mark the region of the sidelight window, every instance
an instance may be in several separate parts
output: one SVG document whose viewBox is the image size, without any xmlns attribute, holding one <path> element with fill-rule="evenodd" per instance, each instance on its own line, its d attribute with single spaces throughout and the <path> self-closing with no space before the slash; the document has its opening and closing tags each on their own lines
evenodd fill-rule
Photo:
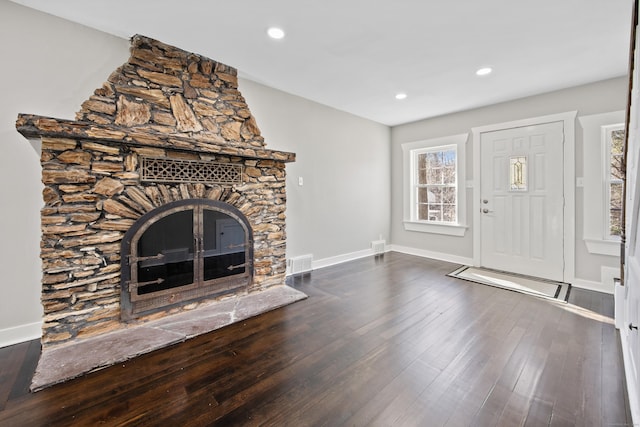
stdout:
<svg viewBox="0 0 640 427">
<path fill-rule="evenodd" d="M 624 176 L 623 161 L 623 150 L 625 133 L 623 125 L 613 125 L 603 127 L 603 131 L 605 154 L 603 158 L 605 162 L 604 169 L 605 175 L 603 180 L 605 193 L 605 237 L 611 239 L 618 239 L 621 233 L 622 216 L 623 180 Z"/>
</svg>

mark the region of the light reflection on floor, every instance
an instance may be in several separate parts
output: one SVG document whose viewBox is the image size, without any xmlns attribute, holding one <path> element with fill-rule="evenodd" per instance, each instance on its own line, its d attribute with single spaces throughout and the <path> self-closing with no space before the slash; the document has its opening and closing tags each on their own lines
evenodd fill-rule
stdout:
<svg viewBox="0 0 640 427">
<path fill-rule="evenodd" d="M 576 305 L 569 303 L 560 303 L 556 306 L 564 310 L 588 319 L 593 320 L 612 325 L 614 325 L 614 319 L 608 316 L 603 315 Z"/>
</svg>

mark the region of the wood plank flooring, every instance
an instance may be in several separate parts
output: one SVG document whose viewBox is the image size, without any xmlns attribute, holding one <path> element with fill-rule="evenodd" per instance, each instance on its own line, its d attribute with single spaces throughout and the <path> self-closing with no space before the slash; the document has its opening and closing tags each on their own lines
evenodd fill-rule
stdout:
<svg viewBox="0 0 640 427">
<path fill-rule="evenodd" d="M 179 344 L 35 393 L 27 392 L 40 351 L 36 340 L 0 349 L 0 426 L 150 425 L 183 426 L 630 426 L 618 333 L 613 326 L 613 298 L 608 295 L 573 288 L 568 306 L 444 276 L 456 265 L 397 253 L 386 253 L 382 259 L 367 258 L 318 270 L 307 276 L 293 279 L 290 284 L 308 294 L 308 299 Z"/>
</svg>

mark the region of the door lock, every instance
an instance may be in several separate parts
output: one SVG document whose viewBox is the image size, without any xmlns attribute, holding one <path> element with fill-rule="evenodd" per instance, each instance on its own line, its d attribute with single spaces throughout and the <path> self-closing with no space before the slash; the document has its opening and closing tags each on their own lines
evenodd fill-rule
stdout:
<svg viewBox="0 0 640 427">
<path fill-rule="evenodd" d="M 487 199 L 483 199 L 482 202 L 484 204 L 488 204 L 489 201 Z"/>
</svg>

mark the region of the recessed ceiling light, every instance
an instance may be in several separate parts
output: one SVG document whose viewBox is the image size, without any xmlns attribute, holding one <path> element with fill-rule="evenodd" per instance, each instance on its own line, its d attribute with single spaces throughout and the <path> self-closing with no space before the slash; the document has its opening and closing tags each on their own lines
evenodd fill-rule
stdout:
<svg viewBox="0 0 640 427">
<path fill-rule="evenodd" d="M 492 68 L 488 67 L 484 67 L 482 68 L 481 68 L 476 71 L 476 75 L 480 76 L 484 76 L 492 73 Z"/>
<path fill-rule="evenodd" d="M 285 34 L 285 32 L 280 28 L 274 27 L 272 27 L 267 30 L 267 33 L 271 38 L 276 39 L 280 39 L 284 38 Z"/>
<path fill-rule="evenodd" d="M 395 99 L 400 100 L 406 99 L 407 98 L 407 94 L 405 93 L 398 93 L 395 95 Z"/>
</svg>

